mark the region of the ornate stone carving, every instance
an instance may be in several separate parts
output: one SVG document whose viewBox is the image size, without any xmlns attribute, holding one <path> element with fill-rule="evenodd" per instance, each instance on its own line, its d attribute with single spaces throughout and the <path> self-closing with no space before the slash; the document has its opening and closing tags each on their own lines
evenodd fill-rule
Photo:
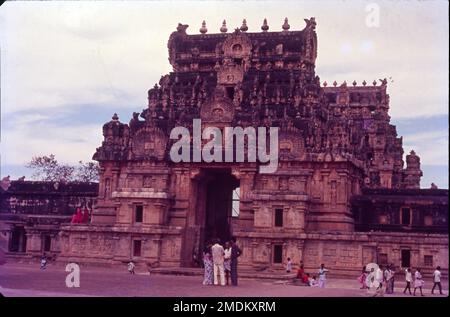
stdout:
<svg viewBox="0 0 450 317">
<path fill-rule="evenodd" d="M 213 122 L 217 123 L 221 122 L 226 123 L 226 122 L 230 123 L 234 117 L 234 107 L 232 102 L 227 98 L 218 96 L 211 101 L 204 104 L 202 106 L 200 114 L 202 121 L 207 122 Z"/>
</svg>

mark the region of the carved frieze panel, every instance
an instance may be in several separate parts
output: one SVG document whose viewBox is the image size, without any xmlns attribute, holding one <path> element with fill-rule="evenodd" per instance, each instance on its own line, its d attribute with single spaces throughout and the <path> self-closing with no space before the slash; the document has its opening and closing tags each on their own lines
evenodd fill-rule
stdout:
<svg viewBox="0 0 450 317">
<path fill-rule="evenodd" d="M 251 41 L 245 33 L 231 33 L 224 42 L 222 48 L 225 58 L 250 58 L 251 56 L 252 45 Z"/>
<path fill-rule="evenodd" d="M 281 160 L 293 160 L 297 159 L 297 160 L 301 158 L 303 152 L 304 144 L 303 140 L 296 135 L 292 133 L 280 133 L 279 138 L 279 156 Z"/>
<path fill-rule="evenodd" d="M 152 158 L 160 160 L 164 159 L 167 139 L 163 132 L 156 128 L 149 128 L 138 131 L 134 137 L 132 143 L 132 153 L 134 158 L 147 158 L 151 159 Z"/>
<path fill-rule="evenodd" d="M 231 101 L 225 98 L 221 97 L 217 97 L 211 101 L 204 104 L 201 109 L 201 119 L 205 122 L 212 122 L 217 123 L 221 122 L 225 123 L 233 121 L 234 115 L 234 107 Z"/>
</svg>

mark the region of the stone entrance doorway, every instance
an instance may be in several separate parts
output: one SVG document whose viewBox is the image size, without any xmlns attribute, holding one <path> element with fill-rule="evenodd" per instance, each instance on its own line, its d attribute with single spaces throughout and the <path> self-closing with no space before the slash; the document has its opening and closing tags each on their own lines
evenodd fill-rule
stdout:
<svg viewBox="0 0 450 317">
<path fill-rule="evenodd" d="M 213 239 L 217 238 L 224 242 L 230 239 L 233 231 L 231 219 L 233 207 L 233 190 L 239 187 L 240 183 L 231 173 L 231 168 L 201 168 L 199 173 L 195 177 L 191 179 L 190 204 L 187 217 L 185 232 L 183 239 L 182 262 L 182 266 L 196 266 L 200 265 L 203 250 L 208 243 Z"/>
<path fill-rule="evenodd" d="M 9 246 L 9 251 L 12 252 L 26 252 L 26 248 L 27 240 L 26 233 L 24 227 L 15 227 L 12 231 L 12 233 Z"/>
<path fill-rule="evenodd" d="M 233 190 L 239 186 L 239 182 L 235 177 L 231 175 L 231 170 L 227 169 L 212 169 L 205 172 L 206 176 L 204 181 L 206 194 L 204 198 L 205 210 L 203 234 L 201 238 L 203 246 L 204 245 L 216 238 L 220 239 L 223 243 L 231 238 L 232 230 L 231 226 L 232 208 L 232 198 Z"/>
</svg>

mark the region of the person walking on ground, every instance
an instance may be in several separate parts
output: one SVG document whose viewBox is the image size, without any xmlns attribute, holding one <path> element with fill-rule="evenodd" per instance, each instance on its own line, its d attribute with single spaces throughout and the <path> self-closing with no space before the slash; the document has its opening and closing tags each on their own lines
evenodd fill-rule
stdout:
<svg viewBox="0 0 450 317">
<path fill-rule="evenodd" d="M 242 251 L 238 246 L 236 243 L 236 237 L 232 237 L 231 242 L 232 243 L 231 248 L 231 282 L 233 286 L 237 286 L 238 284 L 238 274 L 237 270 L 238 262 L 238 257 L 242 255 Z"/>
<path fill-rule="evenodd" d="M 365 284 L 366 282 L 367 291 L 369 292 L 372 287 L 374 283 L 375 277 L 376 272 L 374 267 L 372 267 L 370 272 L 368 274 L 366 278 Z"/>
<path fill-rule="evenodd" d="M 213 283 L 213 264 L 211 252 L 211 247 L 212 246 L 208 245 L 204 248 L 203 255 L 204 275 L 203 285 L 212 285 Z"/>
<path fill-rule="evenodd" d="M 389 265 L 384 272 L 384 279 L 386 283 L 386 294 L 392 294 L 393 292 L 393 285 L 392 281 L 393 277 L 393 272 L 390 265 Z"/>
<path fill-rule="evenodd" d="M 286 273 L 290 273 L 292 269 L 292 262 L 290 257 L 288 257 L 287 260 L 286 269 Z"/>
<path fill-rule="evenodd" d="M 135 273 L 135 265 L 133 261 L 130 261 L 128 264 L 127 268 L 128 268 L 129 273 L 134 275 Z"/>
<path fill-rule="evenodd" d="M 434 290 L 436 286 L 438 286 L 440 294 L 441 295 L 443 295 L 441 283 L 440 278 L 441 280 L 441 275 L 440 268 L 441 270 L 440 266 L 437 266 L 435 271 L 433 273 L 433 281 L 434 283 L 431 292 L 431 294 L 434 294 Z"/>
<path fill-rule="evenodd" d="M 384 295 L 384 288 L 383 290 L 384 279 L 383 266 L 381 265 L 376 269 L 375 273 L 373 285 L 375 288 L 375 292 L 374 297 L 378 296 L 383 297 Z"/>
<path fill-rule="evenodd" d="M 390 282 L 390 286 L 391 294 L 395 293 L 394 292 L 395 275 L 395 267 L 392 263 L 390 266 L 391 277 Z"/>
<path fill-rule="evenodd" d="M 408 290 L 410 295 L 412 295 L 411 288 L 412 277 L 412 273 L 410 268 L 406 268 L 405 271 L 405 278 L 406 284 L 405 288 L 403 292 L 405 295 L 406 291 L 407 290 Z"/>
<path fill-rule="evenodd" d="M 329 270 L 325 268 L 324 264 L 321 264 L 321 266 L 318 272 L 319 278 L 319 288 L 325 288 L 326 282 L 326 274 Z"/>
<path fill-rule="evenodd" d="M 45 270 L 46 268 L 47 263 L 47 259 L 45 255 L 44 254 L 41 258 L 40 263 L 40 268 L 41 270 Z"/>
<path fill-rule="evenodd" d="M 219 274 L 220 280 L 220 285 L 225 286 L 224 264 L 224 250 L 223 246 L 219 244 L 219 239 L 216 239 L 216 243 L 212 246 L 211 251 L 213 260 L 214 270 L 213 268 L 214 274 L 214 285 L 218 285 L 219 284 L 219 280 L 218 276 Z"/>
<path fill-rule="evenodd" d="M 360 289 L 366 289 L 367 287 L 366 282 L 367 274 L 366 267 L 365 265 L 362 269 L 361 275 L 358 278 L 358 280 L 361 285 Z"/>
<path fill-rule="evenodd" d="M 414 290 L 413 294 L 415 297 L 416 293 L 416 289 L 419 288 L 420 290 L 421 296 L 424 296 L 422 290 L 423 285 L 424 287 L 424 281 L 421 274 L 421 269 L 419 268 L 417 268 L 415 274 L 414 286 Z"/>
<path fill-rule="evenodd" d="M 224 269 L 225 273 L 226 285 L 229 285 L 229 280 L 231 272 L 231 246 L 230 242 L 226 242 L 225 244 L 224 255 Z"/>
</svg>

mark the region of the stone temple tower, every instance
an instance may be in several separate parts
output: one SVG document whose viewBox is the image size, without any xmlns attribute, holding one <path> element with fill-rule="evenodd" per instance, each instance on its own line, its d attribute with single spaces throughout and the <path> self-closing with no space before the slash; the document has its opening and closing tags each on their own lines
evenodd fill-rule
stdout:
<svg viewBox="0 0 450 317">
<path fill-rule="evenodd" d="M 424 217 L 404 203 L 388 208 L 383 205 L 373 213 L 363 199 L 357 213 L 352 210 L 353 198 L 373 194 L 387 199 L 396 193 L 405 200 L 403 190 L 413 191 L 419 188 L 421 173 L 419 157 L 413 152 L 406 156 L 406 170 L 404 166 L 402 138 L 397 135 L 396 127 L 390 123 L 387 80 L 370 84 L 322 83 L 315 72 L 318 45 L 315 18 L 309 18 L 302 30 L 293 30 L 287 19 L 273 32 L 265 20 L 259 32 L 248 32 L 247 20 L 239 27 L 229 31 L 224 20 L 217 33 L 209 34 L 205 22 L 201 23 L 199 34 L 187 34 L 188 26 L 180 23 L 168 40 L 168 57 L 173 70 L 148 90 L 148 103 L 141 112 L 134 112 L 129 123 L 120 122 L 117 116 L 103 126 L 104 140 L 93 156 L 101 166 L 99 194 L 90 226 L 71 226 L 63 233 L 65 244 L 62 252 L 66 258 L 88 258 L 111 263 L 118 263 L 131 259 L 156 266 L 191 266 L 194 253 L 198 259 L 202 251 L 214 237 L 225 241 L 235 235 L 244 251 L 240 264 L 249 267 L 279 267 L 288 256 L 297 263 L 304 258 L 306 265 L 317 266 L 323 261 L 341 270 L 355 269 L 359 271 L 363 261 L 373 259 L 379 249 L 372 235 L 355 232 L 355 222 L 364 230 L 375 228 L 404 228 L 400 226 L 419 226 Z M 278 128 L 278 164 L 275 173 L 260 173 L 261 162 L 225 162 L 197 160 L 191 154 L 189 162 L 173 162 L 168 154 L 176 140 L 169 138 L 174 127 L 182 127 L 194 136 L 194 119 L 201 119 L 201 130 L 215 128 L 222 132 L 226 127 Z M 423 210 L 439 214 L 440 210 Z"/>
</svg>

